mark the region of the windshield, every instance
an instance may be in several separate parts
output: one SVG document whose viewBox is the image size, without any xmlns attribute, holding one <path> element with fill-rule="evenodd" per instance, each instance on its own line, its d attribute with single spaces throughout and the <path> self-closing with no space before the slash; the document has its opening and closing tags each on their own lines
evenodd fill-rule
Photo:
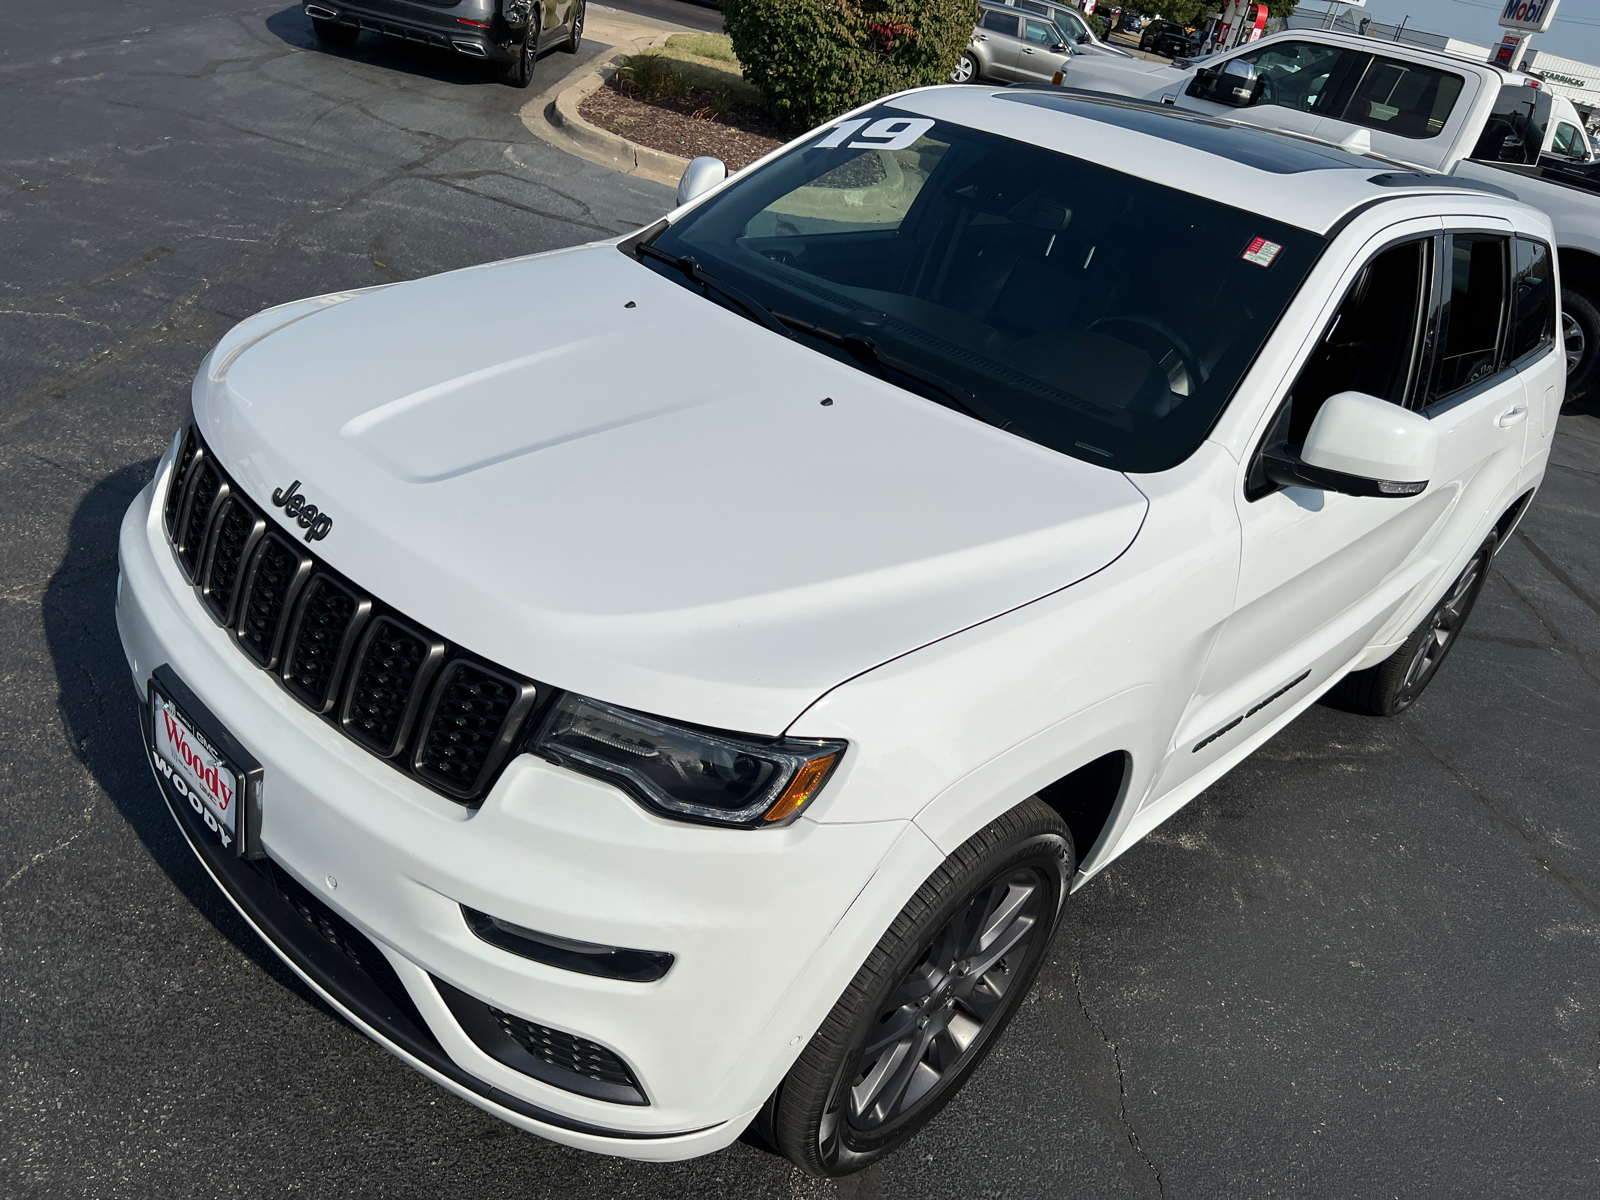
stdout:
<svg viewBox="0 0 1600 1200">
<path fill-rule="evenodd" d="M 885 106 L 839 124 L 689 211 L 655 240 L 654 249 L 693 260 L 700 271 L 773 312 L 807 345 L 1071 456 L 1131 472 L 1161 471 L 1184 460 L 1204 438 L 1320 251 L 1324 240 L 1306 231 L 1042 148 Z M 647 257 L 646 265 L 698 291 L 692 274 Z M 736 304 L 707 286 L 706 296 Z"/>
</svg>

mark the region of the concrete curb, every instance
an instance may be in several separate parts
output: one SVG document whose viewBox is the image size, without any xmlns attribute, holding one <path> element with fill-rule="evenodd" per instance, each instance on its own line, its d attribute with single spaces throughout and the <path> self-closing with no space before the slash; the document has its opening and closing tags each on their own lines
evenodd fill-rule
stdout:
<svg viewBox="0 0 1600 1200">
<path fill-rule="evenodd" d="M 674 188 L 688 164 L 688 159 L 633 143 L 626 138 L 588 123 L 577 110 L 583 100 L 603 85 L 615 74 L 627 57 L 642 50 L 663 44 L 672 31 L 653 27 L 630 25 L 618 27 L 607 41 L 625 41 L 628 45 L 570 83 L 563 83 L 526 103 L 518 114 L 526 127 L 539 138 L 590 162 Z"/>
</svg>

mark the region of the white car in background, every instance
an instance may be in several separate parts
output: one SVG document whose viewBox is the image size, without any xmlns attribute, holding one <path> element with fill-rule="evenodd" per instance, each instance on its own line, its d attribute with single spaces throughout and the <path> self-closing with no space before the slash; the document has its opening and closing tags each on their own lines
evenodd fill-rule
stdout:
<svg viewBox="0 0 1600 1200">
<path fill-rule="evenodd" d="M 270 308 L 233 328 L 199 366 L 188 421 L 122 523 L 117 615 L 162 796 L 214 881 L 287 964 L 337 1011 L 427 1077 L 509 1123 L 571 1146 L 636 1158 L 680 1159 L 724 1148 L 747 1129 L 814 1175 L 847 1175 L 897 1147 L 940 1110 L 988 1052 L 1034 981 L 1068 896 L 1335 686 L 1374 714 L 1403 710 L 1432 679 L 1545 469 L 1564 378 L 1550 221 L 1515 201 L 1268 131 L 1051 90 L 944 87 L 893 96 L 802 138 L 723 183 L 701 162 L 669 217 L 627 238 Z"/>
</svg>

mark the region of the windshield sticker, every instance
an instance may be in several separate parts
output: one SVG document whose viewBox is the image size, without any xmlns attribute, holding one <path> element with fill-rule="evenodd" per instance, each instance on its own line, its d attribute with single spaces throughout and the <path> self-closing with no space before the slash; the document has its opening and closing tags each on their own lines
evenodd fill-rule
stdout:
<svg viewBox="0 0 1600 1200">
<path fill-rule="evenodd" d="M 934 126 L 934 120 L 922 118 L 886 118 L 868 124 L 868 119 L 857 119 L 840 123 L 816 144 L 816 148 L 836 148 L 860 130 L 857 140 L 849 141 L 848 148 L 860 149 L 898 150 L 908 148 Z"/>
<path fill-rule="evenodd" d="M 1272 242 L 1260 237 L 1255 237 L 1241 256 L 1244 260 L 1262 267 L 1269 267 L 1283 248 L 1280 244 Z"/>
</svg>

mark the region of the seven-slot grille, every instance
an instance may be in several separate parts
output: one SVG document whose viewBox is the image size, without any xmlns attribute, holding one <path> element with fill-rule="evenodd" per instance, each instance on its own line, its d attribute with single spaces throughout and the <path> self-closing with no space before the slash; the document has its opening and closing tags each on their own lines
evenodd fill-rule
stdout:
<svg viewBox="0 0 1600 1200">
<path fill-rule="evenodd" d="M 241 650 L 314 712 L 334 722 L 358 744 L 452 799 L 471 803 L 484 793 L 513 747 L 534 703 L 535 684 L 473 657 L 390 610 L 333 571 L 275 526 L 238 490 L 191 427 L 185 432 L 164 503 L 165 527 L 180 566 L 214 619 L 232 631 Z"/>
</svg>

